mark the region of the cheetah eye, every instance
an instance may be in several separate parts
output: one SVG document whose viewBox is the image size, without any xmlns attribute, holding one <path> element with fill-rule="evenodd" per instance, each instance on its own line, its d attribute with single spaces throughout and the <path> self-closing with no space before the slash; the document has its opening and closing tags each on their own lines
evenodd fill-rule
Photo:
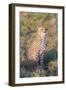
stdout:
<svg viewBox="0 0 66 90">
<path fill-rule="evenodd" d="M 47 31 L 49 29 L 46 28 L 45 30 Z"/>
</svg>

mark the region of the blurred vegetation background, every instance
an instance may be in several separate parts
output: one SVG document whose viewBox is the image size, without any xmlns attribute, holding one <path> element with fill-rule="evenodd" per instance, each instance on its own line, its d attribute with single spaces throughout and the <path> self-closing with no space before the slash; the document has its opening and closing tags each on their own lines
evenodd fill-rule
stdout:
<svg viewBox="0 0 66 90">
<path fill-rule="evenodd" d="M 32 77 L 36 76 L 34 77 L 41 76 L 56 76 L 58 74 L 58 70 L 57 55 L 58 57 L 57 52 L 58 52 L 57 50 L 58 44 L 57 46 L 58 42 L 58 25 L 57 21 L 58 23 L 57 19 L 58 21 L 57 16 L 57 14 L 53 13 L 40 13 L 24 12 L 20 12 L 20 77 Z M 37 31 L 37 27 L 41 20 L 45 21 L 44 22 L 45 28 L 46 26 L 48 34 L 47 37 L 47 41 L 48 43 L 46 47 L 46 53 L 44 57 L 44 66 L 42 70 L 43 71 L 38 71 L 36 67 L 36 62 L 30 61 L 28 59 L 26 54 L 27 50 L 30 46 L 32 42 L 36 36 Z"/>
</svg>

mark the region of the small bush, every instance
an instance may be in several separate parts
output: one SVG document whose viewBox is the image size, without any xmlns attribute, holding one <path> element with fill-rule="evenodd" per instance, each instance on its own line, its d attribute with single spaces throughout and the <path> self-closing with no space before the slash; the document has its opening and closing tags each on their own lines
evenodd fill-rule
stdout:
<svg viewBox="0 0 66 90">
<path fill-rule="evenodd" d="M 58 66 L 57 61 L 58 60 L 51 60 L 48 65 L 48 69 L 50 73 L 50 75 L 54 75 L 52 76 L 57 75 Z"/>
</svg>

